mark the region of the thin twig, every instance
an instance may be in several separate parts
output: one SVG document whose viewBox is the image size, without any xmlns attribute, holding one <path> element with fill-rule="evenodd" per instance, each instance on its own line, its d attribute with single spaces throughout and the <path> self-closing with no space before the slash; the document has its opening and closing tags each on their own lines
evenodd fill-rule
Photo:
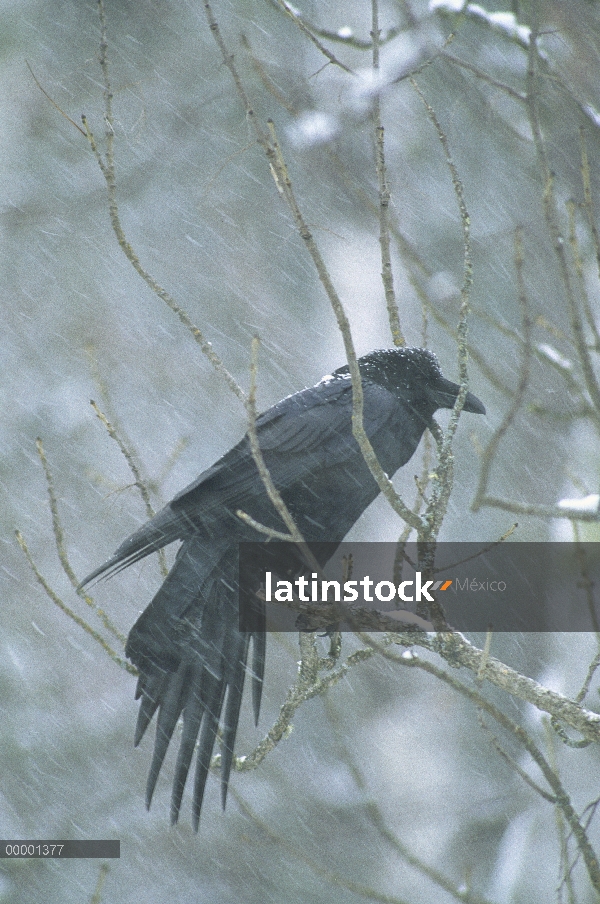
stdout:
<svg viewBox="0 0 600 904">
<path fill-rule="evenodd" d="M 336 31 L 318 26 L 309 22 L 305 16 L 300 16 L 301 20 L 310 30 L 314 34 L 331 41 L 343 44 L 357 50 L 364 51 L 372 51 L 372 41 L 362 40 L 352 33 L 350 29 L 341 28 Z M 393 26 L 386 31 L 380 42 L 382 44 L 390 42 L 405 30 L 402 26 Z M 275 8 L 281 11 L 285 11 L 281 0 L 269 0 L 270 4 Z M 407 15 L 408 24 L 413 27 L 418 23 L 414 16 Z"/>
<path fill-rule="evenodd" d="M 103 76 L 105 106 L 104 115 L 106 130 L 106 153 L 104 158 L 99 149 L 94 136 L 85 116 L 81 116 L 86 136 L 106 183 L 111 224 L 121 249 L 136 271 L 155 295 L 163 301 L 189 331 L 218 374 L 224 379 L 231 390 L 239 400 L 245 403 L 245 393 L 214 350 L 212 344 L 192 321 L 188 314 L 175 300 L 168 291 L 161 286 L 143 266 L 127 238 L 121 223 L 117 199 L 117 191 L 114 160 L 114 126 L 112 110 L 112 91 L 110 79 L 108 56 L 108 48 L 103 0 L 98 0 L 98 5 L 101 27 L 100 63 Z"/>
<path fill-rule="evenodd" d="M 406 341 L 401 328 L 397 303 L 395 295 L 393 274 L 390 251 L 390 235 L 388 221 L 388 213 L 390 201 L 390 190 L 388 184 L 385 157 L 385 144 L 384 129 L 381 118 L 381 102 L 379 91 L 373 96 L 372 113 L 374 133 L 375 167 L 378 181 L 380 242 L 381 256 L 381 274 L 385 295 L 392 338 L 395 346 L 406 346 Z M 372 10 L 372 26 L 371 35 L 373 43 L 372 64 L 375 81 L 377 80 L 380 70 L 380 40 L 378 0 L 371 0 Z"/>
<path fill-rule="evenodd" d="M 456 57 L 449 53 L 443 52 L 442 54 L 443 58 L 454 64 L 471 72 L 478 78 L 495 87 L 501 90 L 514 99 L 522 103 L 526 103 L 526 96 L 505 83 L 495 79 L 486 72 L 473 64 Z"/>
<path fill-rule="evenodd" d="M 26 65 L 37 86 L 54 108 L 72 125 L 85 137 L 86 132 L 63 111 L 61 107 L 57 104 L 43 87 L 35 75 L 28 61 L 25 60 Z"/>
<path fill-rule="evenodd" d="M 573 287 L 563 239 L 554 188 L 554 178 L 548 162 L 537 109 L 537 67 L 538 57 L 537 42 L 538 36 L 536 23 L 532 26 L 529 46 L 527 76 L 527 110 L 543 181 L 543 192 L 544 212 L 550 237 L 557 260 L 566 296 L 572 330 L 587 389 L 594 405 L 596 426 L 600 430 L 600 387 L 593 368 Z"/>
<path fill-rule="evenodd" d="M 350 75 L 356 75 L 351 69 L 335 57 L 335 55 L 323 45 L 314 32 L 303 20 L 285 0 L 277 0 L 278 4 L 285 13 L 293 20 L 296 25 L 309 39 L 326 58 L 330 64 L 337 66 Z"/>
<path fill-rule="evenodd" d="M 107 188 L 111 223 L 121 249 L 136 271 L 156 296 L 162 300 L 178 317 L 182 323 L 189 331 L 218 374 L 224 378 L 232 392 L 243 402 L 245 402 L 245 393 L 214 350 L 212 344 L 192 321 L 188 314 L 175 300 L 151 275 L 142 265 L 137 255 L 128 241 L 122 226 L 116 198 L 116 184 L 113 171 L 107 165 L 100 154 L 86 118 L 82 117 L 88 140 L 105 179 Z"/>
<path fill-rule="evenodd" d="M 445 155 L 459 209 L 463 233 L 463 280 L 461 288 L 461 299 L 457 329 L 458 357 L 460 388 L 444 437 L 435 478 L 432 483 L 432 491 L 425 518 L 427 526 L 420 539 L 423 543 L 431 544 L 437 537 L 446 512 L 453 486 L 453 460 L 452 443 L 468 390 L 468 318 L 470 310 L 470 296 L 473 280 L 473 269 L 470 236 L 470 218 L 464 197 L 464 190 L 452 156 L 448 140 L 434 110 L 427 100 L 415 80 L 411 78 L 411 83 L 424 105 L 430 120 L 434 126 Z"/>
<path fill-rule="evenodd" d="M 141 475 L 140 469 L 135 460 L 135 456 L 123 441 L 114 427 L 101 410 L 93 399 L 89 402 L 93 408 L 96 415 L 105 427 L 110 437 L 118 446 L 127 463 L 127 464 L 133 475 L 135 485 L 139 491 L 145 506 L 146 512 L 148 519 L 152 519 L 156 513 L 151 503 L 150 496 L 146 484 Z M 167 565 L 165 552 L 162 548 L 159 552 L 160 569 L 163 577 L 167 576 L 169 570 Z"/>
<path fill-rule="evenodd" d="M 489 737 L 491 743 L 500 757 L 504 760 L 535 793 L 551 804 L 556 804 L 557 801 L 556 796 L 549 793 L 533 780 L 531 776 L 511 757 L 501 744 L 498 738 L 494 735 L 489 726 L 484 719 L 482 710 L 478 707 L 478 720 L 481 727 Z"/>
<path fill-rule="evenodd" d="M 250 387 L 246 402 L 246 407 L 248 418 L 248 434 L 252 455 L 270 500 L 290 534 L 285 539 L 304 544 L 304 539 L 274 483 L 264 460 L 258 439 L 256 423 L 257 416 L 256 403 L 257 368 L 259 341 L 258 337 L 254 336 L 251 345 Z"/>
<path fill-rule="evenodd" d="M 99 870 L 98 878 L 94 892 L 90 900 L 90 904 L 101 904 L 101 894 L 105 879 L 109 871 L 109 865 L 106 863 L 101 863 Z"/>
<path fill-rule="evenodd" d="M 265 525 L 251 517 L 249 514 L 238 508 L 235 515 L 247 525 L 265 536 L 269 539 L 284 542 L 291 542 L 294 540 L 289 533 L 278 531 Z"/>
<path fill-rule="evenodd" d="M 18 543 L 24 553 L 37 580 L 51 600 L 70 618 L 101 646 L 104 650 L 117 665 L 135 676 L 139 674 L 136 668 L 119 656 L 99 633 L 92 628 L 89 624 L 66 605 L 54 591 L 39 571 L 32 557 L 25 540 L 20 531 L 15 531 Z"/>
<path fill-rule="evenodd" d="M 513 500 L 485 495 L 485 505 L 489 507 L 498 508 L 510 513 L 518 515 L 529 515 L 545 519 L 562 519 L 590 523 L 597 523 L 600 519 L 600 513 L 596 511 L 584 511 L 551 505 L 521 503 Z"/>
<path fill-rule="evenodd" d="M 530 379 L 531 355 L 531 339 L 532 325 L 523 273 L 524 261 L 522 235 L 521 229 L 517 229 L 515 233 L 515 263 L 523 337 L 521 348 L 521 356 L 519 378 L 518 384 L 511 404 L 504 417 L 488 443 L 483 453 L 478 485 L 472 505 L 472 511 L 478 511 L 487 501 L 486 494 L 491 470 L 496 454 L 502 440 L 512 424 L 523 403 Z"/>
<path fill-rule="evenodd" d="M 571 248 L 573 261 L 580 290 L 580 295 L 588 327 L 593 337 L 593 341 L 587 344 L 596 352 L 600 352 L 600 337 L 593 313 L 587 288 L 584 271 L 584 264 L 577 236 L 576 221 L 576 203 L 569 199 L 566 203 L 569 225 L 569 243 Z"/>
<path fill-rule="evenodd" d="M 53 476 L 45 454 L 41 438 L 36 439 L 36 449 L 42 465 L 45 475 L 55 543 L 58 557 L 64 572 L 77 593 L 94 612 L 102 622 L 105 628 L 118 640 L 124 644 L 126 638 L 116 627 L 103 609 L 98 606 L 85 590 L 80 589 L 80 582 L 77 578 L 71 566 L 66 548 L 64 534 L 58 508 Z"/>
<path fill-rule="evenodd" d="M 584 206 L 587 214 L 590 230 L 595 251 L 598 273 L 600 278 L 600 240 L 594 212 L 592 195 L 590 169 L 587 151 L 587 144 L 585 135 L 585 131 L 582 126 L 580 133 L 581 170 L 584 193 Z"/>
</svg>

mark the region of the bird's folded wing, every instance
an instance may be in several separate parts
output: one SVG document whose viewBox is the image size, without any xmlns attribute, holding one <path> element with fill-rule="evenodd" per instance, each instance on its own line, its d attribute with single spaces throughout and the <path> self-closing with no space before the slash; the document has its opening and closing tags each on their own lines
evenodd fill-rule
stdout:
<svg viewBox="0 0 600 904">
<path fill-rule="evenodd" d="M 351 430 L 352 390 L 349 377 L 335 377 L 287 398 L 271 408 L 257 419 L 258 440 L 269 472 L 277 488 L 283 492 L 311 472 L 342 465 L 357 454 L 357 446 Z M 82 587 L 98 577 L 112 575 L 176 540 L 199 532 L 211 541 L 213 527 L 221 533 L 224 508 L 234 512 L 267 494 L 261 481 L 257 479 L 257 471 L 248 440 L 245 436 L 242 441 L 173 498 L 169 504 L 123 542 L 114 555 L 82 581 Z M 374 436 L 388 423 L 399 403 L 395 396 L 378 384 L 363 379 L 364 402 L 363 421 L 367 436 Z"/>
<path fill-rule="evenodd" d="M 258 418 L 257 429 L 259 445 L 271 477 L 279 490 L 283 491 L 312 471 L 342 465 L 357 454 L 357 445 L 352 435 L 352 394 L 350 380 L 337 378 L 286 398 Z M 191 511 L 201 503 L 205 514 L 209 514 L 213 506 L 219 510 L 222 506 L 243 507 L 244 500 L 265 493 L 262 482 L 256 480 L 257 472 L 247 436 L 241 442 L 175 497 L 171 504 L 174 510 Z M 364 395 L 363 423 L 368 436 L 373 436 L 389 421 L 398 404 L 396 398 L 384 388 L 374 383 L 363 381 Z"/>
</svg>

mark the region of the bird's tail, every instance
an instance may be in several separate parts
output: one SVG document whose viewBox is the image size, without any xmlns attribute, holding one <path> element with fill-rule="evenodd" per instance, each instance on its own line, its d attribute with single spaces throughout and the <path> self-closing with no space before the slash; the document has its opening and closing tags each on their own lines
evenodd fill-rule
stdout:
<svg viewBox="0 0 600 904">
<path fill-rule="evenodd" d="M 209 543 L 197 537 L 184 541 L 169 575 L 149 606 L 132 627 L 125 652 L 141 672 L 135 697 L 141 699 L 134 744 L 139 743 L 154 715 L 158 711 L 155 746 L 147 784 L 146 803 L 149 808 L 160 771 L 178 719 L 182 716 L 183 726 L 172 791 L 171 821 L 177 821 L 191 761 L 198 741 L 193 798 L 193 826 L 197 831 L 204 792 L 217 732 L 220 726 L 222 736 L 221 765 L 222 804 L 225 803 L 247 667 L 249 643 L 252 636 L 252 674 L 254 717 L 258 721 L 265 661 L 265 635 L 263 631 L 244 633 L 239 631 L 237 549 L 225 541 Z"/>
</svg>

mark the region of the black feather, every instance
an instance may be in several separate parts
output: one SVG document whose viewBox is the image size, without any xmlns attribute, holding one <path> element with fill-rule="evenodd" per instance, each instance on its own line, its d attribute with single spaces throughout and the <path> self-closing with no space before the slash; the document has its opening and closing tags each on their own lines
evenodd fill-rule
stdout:
<svg viewBox="0 0 600 904">
<path fill-rule="evenodd" d="M 172 795 L 171 820 L 176 823 L 194 751 L 198 741 L 193 798 L 193 826 L 197 830 L 215 739 L 220 726 L 222 733 L 221 786 L 224 807 L 245 680 L 250 638 L 253 646 L 251 675 L 254 718 L 258 722 L 265 662 L 266 635 L 260 626 L 249 635 L 239 632 L 237 600 L 239 542 L 265 539 L 236 516 L 238 508 L 277 531 L 286 530 L 268 498 L 251 453 L 247 437 L 180 493 L 156 516 L 123 542 L 114 555 L 82 583 L 113 574 L 177 539 L 183 541 L 171 571 L 153 599 L 130 631 L 125 652 L 141 672 L 135 698 L 142 697 L 134 740 L 137 745 L 158 708 L 155 746 L 147 784 L 146 802 L 148 807 L 178 719 L 184 717 Z M 310 542 L 340 542 L 379 491 L 367 467 L 351 432 L 352 388 L 347 364 L 314 386 L 286 398 L 258 417 L 257 428 L 260 446 L 269 472 L 305 539 Z M 425 349 L 380 349 L 359 360 L 364 394 L 364 427 L 384 470 L 391 476 L 411 458 L 437 408 L 452 408 L 460 388 L 442 375 L 435 355 Z M 482 402 L 467 392 L 463 411 L 486 413 Z"/>
</svg>

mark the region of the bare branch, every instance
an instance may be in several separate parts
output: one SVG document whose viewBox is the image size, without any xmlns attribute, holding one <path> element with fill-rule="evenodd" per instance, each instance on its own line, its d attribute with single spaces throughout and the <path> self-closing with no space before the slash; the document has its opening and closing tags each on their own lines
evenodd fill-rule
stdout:
<svg viewBox="0 0 600 904">
<path fill-rule="evenodd" d="M 401 329 L 398 308 L 394 288 L 393 274 L 390 251 L 390 236 L 388 222 L 388 212 L 390 200 L 390 192 L 386 172 L 384 129 L 381 119 L 381 103 L 379 92 L 373 97 L 372 114 L 374 129 L 375 164 L 378 182 L 379 202 L 379 220 L 380 232 L 379 239 L 381 251 L 381 273 L 393 342 L 397 346 L 406 346 L 406 340 Z M 372 26 L 371 35 L 373 43 L 372 62 L 374 75 L 376 79 L 380 69 L 379 56 L 380 40 L 378 0 L 371 0 L 372 12 Z"/>
<path fill-rule="evenodd" d="M 277 0 L 278 4 L 281 8 L 294 22 L 304 35 L 305 34 L 314 45 L 326 58 L 330 64 L 337 66 L 347 73 L 352 75 L 356 75 L 351 69 L 335 57 L 333 53 L 326 48 L 318 38 L 314 32 L 292 8 L 285 0 Z"/>
<path fill-rule="evenodd" d="M 83 129 L 68 116 L 62 109 L 50 96 L 43 87 L 35 75 L 28 61 L 25 60 L 26 65 L 37 86 L 47 99 L 52 106 L 72 125 L 85 137 L 85 133 Z"/>
<path fill-rule="evenodd" d="M 66 549 L 63 530 L 59 512 L 52 473 L 46 457 L 41 438 L 37 438 L 36 447 L 46 478 L 49 504 L 52 517 L 53 531 L 58 558 L 66 575 L 78 594 L 101 620 L 107 630 L 117 639 L 124 644 L 126 638 L 116 627 L 108 616 L 93 600 L 88 593 L 80 588 L 80 583 L 71 566 Z M 29 557 L 26 547 L 22 545 L 23 549 Z M 47 589 L 45 583 L 43 588 Z"/>
<path fill-rule="evenodd" d="M 99 419 L 105 427 L 112 440 L 117 444 L 131 471 L 134 478 L 135 485 L 139 491 L 145 506 L 147 518 L 152 519 L 156 513 L 151 503 L 150 496 L 146 484 L 141 475 L 140 469 L 135 460 L 135 456 L 120 437 L 116 430 L 100 409 L 93 399 L 90 403 Z M 168 573 L 165 551 L 162 548 L 159 552 L 159 559 L 161 572 L 164 578 Z"/>
<path fill-rule="evenodd" d="M 38 582 L 52 601 L 70 618 L 100 645 L 115 663 L 121 668 L 136 676 L 138 675 L 137 669 L 119 656 L 99 633 L 92 628 L 89 624 L 66 605 L 54 591 L 39 571 L 32 557 L 25 540 L 20 531 L 15 531 L 18 543 L 25 555 L 32 571 Z"/>
<path fill-rule="evenodd" d="M 524 258 L 523 254 L 522 233 L 518 228 L 515 233 L 515 262 L 517 278 L 523 337 L 523 343 L 521 347 L 521 356 L 519 380 L 513 400 L 500 424 L 494 433 L 483 453 L 478 485 L 472 505 L 472 510 L 476 511 L 487 502 L 486 493 L 492 466 L 498 449 L 503 438 L 509 429 L 523 403 L 529 382 L 531 361 L 531 330 L 532 326 L 527 295 L 524 282 L 523 273 Z"/>
</svg>

